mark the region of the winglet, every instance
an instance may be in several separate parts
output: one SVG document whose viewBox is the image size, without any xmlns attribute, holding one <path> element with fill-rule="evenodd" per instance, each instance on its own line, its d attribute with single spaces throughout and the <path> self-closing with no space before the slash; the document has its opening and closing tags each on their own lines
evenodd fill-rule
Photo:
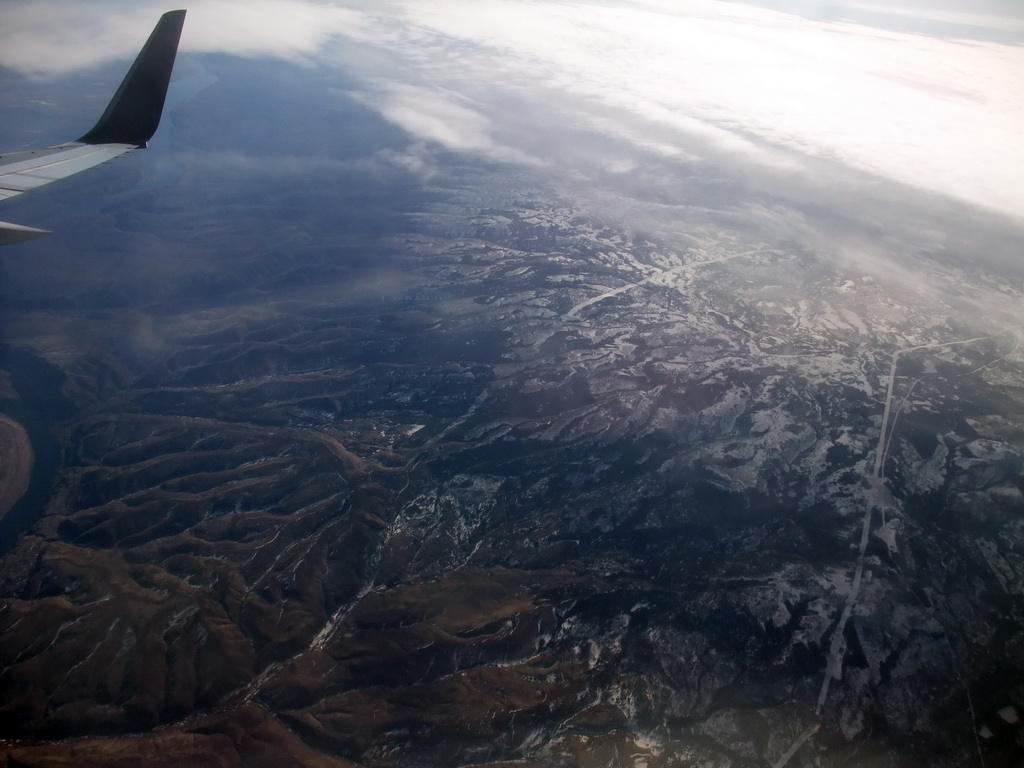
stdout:
<svg viewBox="0 0 1024 768">
<path fill-rule="evenodd" d="M 88 144 L 118 143 L 145 146 L 158 127 L 175 58 L 186 11 L 176 10 L 164 13 L 96 125 L 76 141 Z"/>
</svg>

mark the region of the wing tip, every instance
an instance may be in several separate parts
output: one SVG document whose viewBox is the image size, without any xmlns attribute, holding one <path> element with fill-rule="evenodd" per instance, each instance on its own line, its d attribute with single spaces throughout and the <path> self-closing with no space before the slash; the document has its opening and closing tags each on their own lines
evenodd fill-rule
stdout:
<svg viewBox="0 0 1024 768">
<path fill-rule="evenodd" d="M 77 141 L 88 144 L 121 143 L 144 146 L 156 131 L 159 124 L 183 26 L 186 10 L 178 9 L 163 13 L 97 124 Z"/>
<path fill-rule="evenodd" d="M 0 222 L 0 245 L 6 245 L 41 238 L 52 233 L 47 230 L 39 229 L 11 223 L 7 222 Z"/>
</svg>

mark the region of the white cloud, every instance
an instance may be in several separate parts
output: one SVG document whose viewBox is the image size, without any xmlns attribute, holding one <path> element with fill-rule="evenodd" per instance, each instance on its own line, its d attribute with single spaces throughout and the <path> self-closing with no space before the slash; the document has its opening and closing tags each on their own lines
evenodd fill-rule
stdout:
<svg viewBox="0 0 1024 768">
<path fill-rule="evenodd" d="M 293 60 L 312 59 L 325 43 L 332 38 L 344 35 L 360 35 L 365 26 L 365 16 L 358 11 L 300 0 L 202 0 L 191 4 L 188 15 L 188 34 L 182 43 L 185 51 L 220 52 L 244 56 L 267 56 Z"/>
<path fill-rule="evenodd" d="M 0 64 L 36 77 L 60 75 L 119 59 L 135 56 L 161 14 L 169 8 L 166 0 L 144 0 L 128 7 L 122 2 L 70 2 L 66 0 L 43 0 L 30 3 L 5 3 L 0 8 Z M 244 56 L 266 56 L 298 61 L 310 61 L 330 38 L 341 35 L 366 36 L 367 17 L 359 11 L 302 0 L 193 0 L 184 4 L 188 11 L 180 45 L 182 52 L 216 52 Z"/>
<path fill-rule="evenodd" d="M 132 54 L 138 50 L 161 13 L 143 5 L 127 11 L 113 3 L 94 4 L 76 3 L 59 0 L 53 2 L 25 3 L 6 3 L 0 6 L 0 65 L 34 76 L 44 76 L 69 72 Z"/>
<path fill-rule="evenodd" d="M 495 141 L 491 122 L 485 115 L 469 106 L 457 95 L 437 89 L 400 83 L 379 83 L 372 91 L 360 96 L 364 101 L 379 110 L 381 115 L 417 138 L 437 143 L 449 150 L 482 154 L 494 159 L 536 166 L 539 162 L 523 152 L 502 145 Z"/>
<path fill-rule="evenodd" d="M 987 11 L 975 4 L 968 8 L 944 9 L 936 7 L 933 0 L 913 2 L 909 0 L 901 0 L 897 2 L 862 2 L 852 1 L 844 4 L 853 8 L 895 15 L 913 19 L 922 19 L 956 25 L 973 26 L 1001 30 L 1017 34 L 1024 34 L 1024 19 Z"/>
<path fill-rule="evenodd" d="M 742 155 L 748 160 L 775 164 L 782 155 L 769 148 L 840 161 L 853 168 L 1020 218 L 1024 217 L 1024 83 L 1024 49 L 1007 45 L 957 42 L 881 31 L 851 24 L 813 21 L 737 4 L 698 0 L 682 4 L 657 0 L 614 5 L 573 2 L 534 3 L 521 0 L 436 0 L 404 4 L 406 19 L 448 39 L 459 63 L 476 57 L 461 73 L 452 71 L 457 64 L 422 62 L 450 87 L 485 81 L 495 88 L 562 91 L 568 104 L 587 97 L 620 111 L 623 136 L 642 120 L 678 131 L 681 141 L 699 136 L 720 151 Z"/>
</svg>

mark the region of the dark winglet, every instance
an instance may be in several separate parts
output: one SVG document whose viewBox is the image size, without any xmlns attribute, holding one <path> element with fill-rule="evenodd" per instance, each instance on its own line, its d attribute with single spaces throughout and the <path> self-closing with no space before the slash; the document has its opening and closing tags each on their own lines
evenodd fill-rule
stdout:
<svg viewBox="0 0 1024 768">
<path fill-rule="evenodd" d="M 83 143 L 92 144 L 120 143 L 144 146 L 153 135 L 158 127 L 175 58 L 186 11 L 177 9 L 163 14 L 99 121 L 90 131 L 76 141 Z"/>
</svg>

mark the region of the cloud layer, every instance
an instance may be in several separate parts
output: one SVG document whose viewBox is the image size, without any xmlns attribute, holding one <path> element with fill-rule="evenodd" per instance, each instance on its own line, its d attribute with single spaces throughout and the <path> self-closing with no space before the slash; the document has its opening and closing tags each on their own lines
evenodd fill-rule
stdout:
<svg viewBox="0 0 1024 768">
<path fill-rule="evenodd" d="M 405 6 L 406 19 L 445 38 L 466 66 L 465 83 L 487 79 L 491 87 L 563 91 L 566 105 L 590 99 L 619 112 L 620 135 L 650 124 L 677 136 L 679 146 L 696 136 L 725 152 L 744 154 L 752 161 L 774 165 L 793 155 L 838 161 L 860 171 L 1019 217 L 1024 213 L 1024 64 L 1024 48 L 994 44 L 974 44 L 889 32 L 839 22 L 817 22 L 747 6 L 702 0 L 681 4 L 652 0 L 628 4 L 536 3 L 513 0 L 442 0 Z M 459 78 L 448 66 L 427 66 L 448 84 Z"/>
<path fill-rule="evenodd" d="M 0 65 L 39 77 L 60 75 L 126 57 L 134 57 L 162 12 L 171 9 L 166 0 L 146 0 L 128 5 L 116 0 L 83 3 L 65 0 L 45 0 L 29 3 L 5 3 L 0 10 Z M 189 12 L 180 47 L 181 52 L 214 52 L 245 56 L 265 56 L 309 63 L 327 41 L 343 32 L 357 34 L 362 14 L 353 9 L 302 0 L 192 0 L 184 4 Z"/>
<path fill-rule="evenodd" d="M 297 63 L 338 66 L 362 81 L 361 99 L 423 144 L 525 165 L 592 164 L 597 172 L 626 172 L 638 163 L 635 153 L 685 165 L 699 158 L 807 176 L 820 173 L 824 164 L 955 200 L 1024 221 L 1024 55 L 1024 47 L 914 35 L 838 21 L 787 14 L 738 2 L 646 0 L 616 2 L 503 0 L 415 0 L 393 3 L 332 3 L 307 0 L 198 0 L 190 5 L 181 51 L 276 57 Z M 0 30 L 0 64 L 35 76 L 54 75 L 133 54 L 166 4 L 148 0 L 129 6 L 110 0 L 87 4 L 44 0 L 3 6 Z M 614 146 L 587 159 L 576 141 L 584 133 L 616 143 L 624 152 L 616 158 Z M 917 12 L 910 0 L 883 4 L 904 13 Z M 983 17 L 1017 23 L 990 4 Z M 951 8 L 938 6 L 930 15 L 949 16 Z"/>
</svg>

